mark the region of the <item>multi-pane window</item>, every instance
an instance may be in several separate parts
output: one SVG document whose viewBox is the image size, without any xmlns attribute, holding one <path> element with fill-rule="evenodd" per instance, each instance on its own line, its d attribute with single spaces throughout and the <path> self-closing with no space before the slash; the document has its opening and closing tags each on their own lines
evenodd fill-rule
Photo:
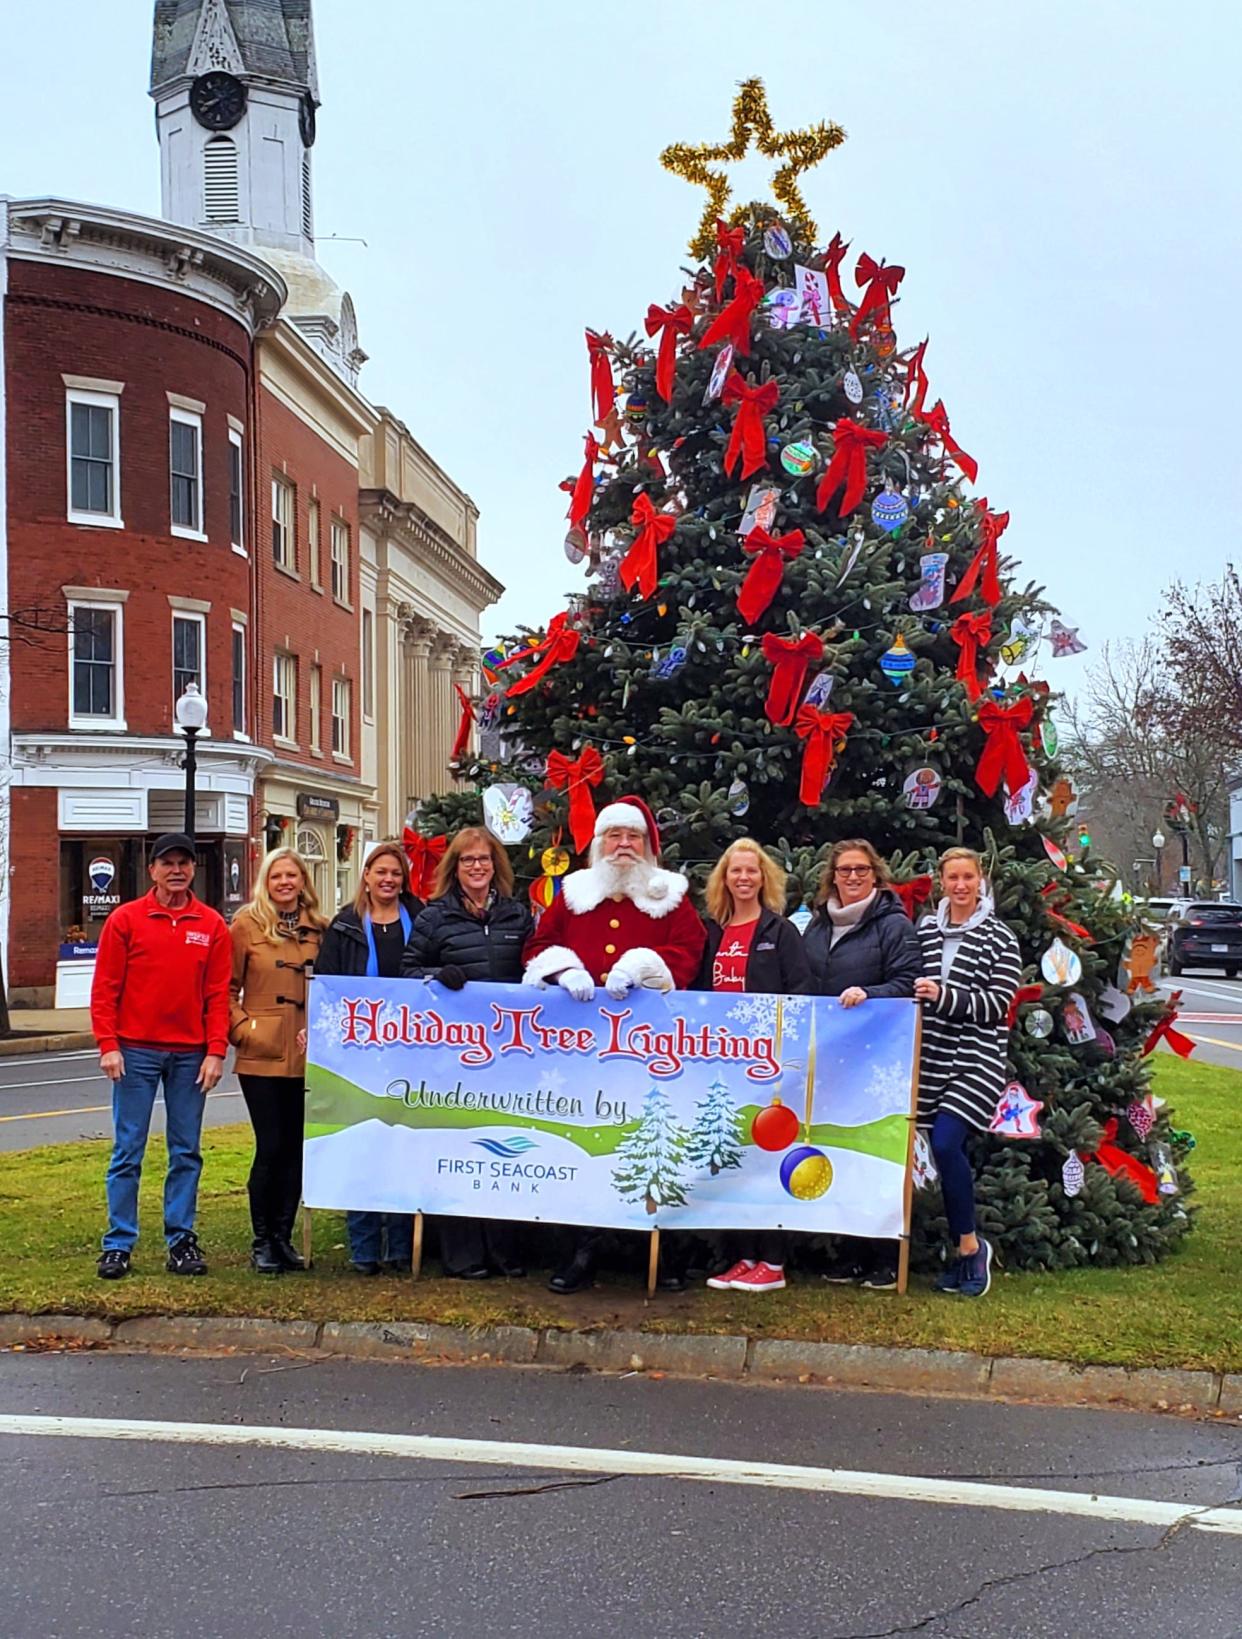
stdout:
<svg viewBox="0 0 1242 1639">
<path fill-rule="evenodd" d="M 206 695 L 204 661 L 205 647 L 205 616 L 197 613 L 174 613 L 173 618 L 173 699 L 175 703 L 191 683 L 196 684 L 201 694 Z"/>
<path fill-rule="evenodd" d="M 272 476 L 272 550 L 275 563 L 291 571 L 296 569 L 295 535 L 295 495 L 293 486 L 280 477 Z"/>
<path fill-rule="evenodd" d="M 309 698 L 308 702 L 309 720 L 309 738 L 310 748 L 317 753 L 321 750 L 321 720 L 322 668 L 317 664 L 311 666 L 309 676 Z"/>
<path fill-rule="evenodd" d="M 201 535 L 203 531 L 202 454 L 202 419 L 196 413 L 175 408 L 170 411 L 170 481 L 171 523 L 173 531 Z"/>
<path fill-rule="evenodd" d="M 343 521 L 333 518 L 331 522 L 331 592 L 334 600 L 347 605 L 349 599 L 349 528 Z"/>
<path fill-rule="evenodd" d="M 246 731 L 246 628 L 237 622 L 232 625 L 232 711 L 233 731 L 235 735 L 244 735 Z"/>
<path fill-rule="evenodd" d="M 296 658 L 278 650 L 274 655 L 273 674 L 273 703 L 272 726 L 274 736 L 288 741 L 296 738 Z"/>
<path fill-rule="evenodd" d="M 308 503 L 308 531 L 307 538 L 308 560 L 308 573 L 311 586 L 321 587 L 320 558 L 320 505 L 318 499 L 312 497 Z"/>
<path fill-rule="evenodd" d="M 234 429 L 229 430 L 229 487 L 230 543 L 240 551 L 244 551 L 245 545 L 244 518 L 244 459 L 242 434 Z"/>
<path fill-rule="evenodd" d="M 76 604 L 69 608 L 71 671 L 71 723 L 91 719 L 95 726 L 112 725 L 120 716 L 120 642 L 121 608 Z"/>
<path fill-rule="evenodd" d="M 370 610 L 365 608 L 362 612 L 361 629 L 361 661 L 362 711 L 364 718 L 371 720 L 374 715 L 374 613 Z"/>
<path fill-rule="evenodd" d="M 75 521 L 119 525 L 119 400 L 114 396 L 96 393 L 74 392 L 67 397 L 67 417 L 69 457 L 69 517 Z"/>
<path fill-rule="evenodd" d="M 335 678 L 332 684 L 332 751 L 341 756 L 350 756 L 350 744 L 351 683 L 348 679 Z"/>
</svg>

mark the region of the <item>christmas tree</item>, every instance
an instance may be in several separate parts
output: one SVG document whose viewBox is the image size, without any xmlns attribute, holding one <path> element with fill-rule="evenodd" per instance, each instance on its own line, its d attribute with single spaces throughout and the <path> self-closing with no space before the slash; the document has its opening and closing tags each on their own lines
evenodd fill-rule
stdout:
<svg viewBox="0 0 1242 1639">
<path fill-rule="evenodd" d="M 653 1215 L 662 1206 L 685 1204 L 686 1196 L 681 1176 L 686 1159 L 686 1132 L 679 1124 L 666 1094 L 658 1087 L 652 1087 L 644 1101 L 642 1114 L 636 1127 L 619 1145 L 613 1179 L 619 1195 L 628 1200 L 643 1200 L 647 1213 Z"/>
<path fill-rule="evenodd" d="M 710 1084 L 706 1098 L 696 1105 L 694 1124 L 690 1132 L 686 1149 L 686 1163 L 698 1170 L 708 1169 L 713 1177 L 725 1169 L 740 1167 L 742 1158 L 740 1140 L 741 1123 L 739 1113 L 724 1083 L 717 1078 Z"/>
<path fill-rule="evenodd" d="M 641 338 L 586 335 L 593 421 L 580 470 L 562 484 L 570 498 L 566 555 L 586 564 L 587 582 L 541 630 L 518 633 L 487 655 L 480 727 L 500 734 L 503 755 L 461 764 L 476 788 L 427 803 L 416 822 L 429 835 L 479 820 L 481 789 L 511 781 L 533 792 L 535 825 L 514 860 L 538 905 L 555 893 L 556 848 L 588 846 L 596 799 L 638 793 L 658 815 L 667 862 L 701 881 L 729 840 L 749 833 L 788 865 L 792 909 L 812 896 L 826 848 L 836 837 L 867 836 L 890 861 L 912 911 L 926 896 L 938 852 L 962 842 L 984 853 L 999 913 L 1021 940 L 1026 967 L 1011 1034 L 1011 1075 L 1042 1108 L 1033 1137 L 981 1136 L 976 1151 L 980 1224 L 1010 1268 L 1149 1262 L 1167 1252 L 1191 1226 L 1184 1156 L 1192 1143 L 1150 1099 L 1149 1036 L 1165 1024 L 1163 999 L 1117 992 L 1118 967 L 1134 924 L 1110 869 L 1078 846 L 1040 662 L 1074 650 L 1075 635 L 999 547 L 1009 515 L 978 492 L 978 463 L 957 441 L 928 377 L 927 341 L 900 346 L 894 321 L 905 270 L 820 237 L 798 193 L 797 174 L 843 137 L 833 126 L 776 134 L 757 80 L 741 87 L 730 144 L 667 151 L 669 168 L 710 187 L 707 211 L 671 301 L 650 305 Z M 743 151 L 749 139 L 783 163 L 774 183 L 777 205 L 744 205 L 722 219 L 724 192 L 709 162 Z M 918 1233 L 936 1243 L 946 1238 L 934 1186 L 919 1194 Z M 628 1175 L 654 1208 L 638 1151 Z"/>
</svg>

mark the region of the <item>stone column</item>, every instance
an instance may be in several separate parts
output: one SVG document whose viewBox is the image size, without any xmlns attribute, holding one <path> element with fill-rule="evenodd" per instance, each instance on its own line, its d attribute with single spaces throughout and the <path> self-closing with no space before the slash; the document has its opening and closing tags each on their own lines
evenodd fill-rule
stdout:
<svg viewBox="0 0 1242 1639">
<path fill-rule="evenodd" d="M 406 685 L 403 691 L 404 710 L 401 731 L 401 746 L 404 788 L 403 797 L 407 804 L 428 794 L 431 788 L 429 781 L 431 762 L 428 752 L 428 729 L 430 714 L 428 665 L 435 629 L 429 620 L 415 616 L 406 625 Z"/>
<path fill-rule="evenodd" d="M 451 786 L 447 768 L 449 752 L 455 730 L 454 696 L 451 685 L 451 671 L 458 640 L 451 634 L 439 630 L 433 644 L 431 656 L 431 695 L 432 727 L 431 742 L 433 761 L 429 791 L 445 790 Z"/>
</svg>

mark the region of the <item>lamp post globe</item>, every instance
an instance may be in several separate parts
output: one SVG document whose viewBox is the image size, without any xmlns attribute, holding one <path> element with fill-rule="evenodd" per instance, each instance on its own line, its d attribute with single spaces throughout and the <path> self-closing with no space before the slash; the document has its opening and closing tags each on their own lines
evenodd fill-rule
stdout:
<svg viewBox="0 0 1242 1639">
<path fill-rule="evenodd" d="M 175 704 L 174 711 L 176 721 L 185 738 L 185 792 L 184 831 L 192 840 L 195 836 L 196 738 L 205 728 L 207 717 L 207 704 L 196 683 L 190 682 Z"/>
<path fill-rule="evenodd" d="M 1163 892 L 1162 852 L 1167 839 L 1158 827 L 1153 834 L 1151 840 L 1155 855 L 1156 893 Z"/>
</svg>

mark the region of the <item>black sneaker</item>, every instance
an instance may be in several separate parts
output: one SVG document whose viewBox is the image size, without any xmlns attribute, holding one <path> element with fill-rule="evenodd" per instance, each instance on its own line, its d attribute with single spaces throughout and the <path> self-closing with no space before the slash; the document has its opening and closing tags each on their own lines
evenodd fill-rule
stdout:
<svg viewBox="0 0 1242 1639">
<path fill-rule="evenodd" d="M 866 1289 L 878 1291 L 895 1290 L 898 1284 L 898 1271 L 896 1262 L 886 1261 L 875 1264 L 862 1280 L 862 1286 Z"/>
<path fill-rule="evenodd" d="M 178 1238 L 169 1248 L 166 1267 L 169 1272 L 180 1275 L 199 1276 L 207 1274 L 208 1268 L 197 1239 L 193 1232 L 187 1232 Z"/>
<path fill-rule="evenodd" d="M 821 1279 L 834 1284 L 856 1284 L 862 1281 L 866 1272 L 858 1259 L 847 1255 L 838 1255 L 831 1260 L 821 1272 Z"/>
<path fill-rule="evenodd" d="M 128 1250 L 113 1248 L 104 1250 L 97 1262 L 97 1274 L 99 1278 L 112 1280 L 122 1278 L 128 1275 L 131 1269 L 131 1255 Z"/>
</svg>

